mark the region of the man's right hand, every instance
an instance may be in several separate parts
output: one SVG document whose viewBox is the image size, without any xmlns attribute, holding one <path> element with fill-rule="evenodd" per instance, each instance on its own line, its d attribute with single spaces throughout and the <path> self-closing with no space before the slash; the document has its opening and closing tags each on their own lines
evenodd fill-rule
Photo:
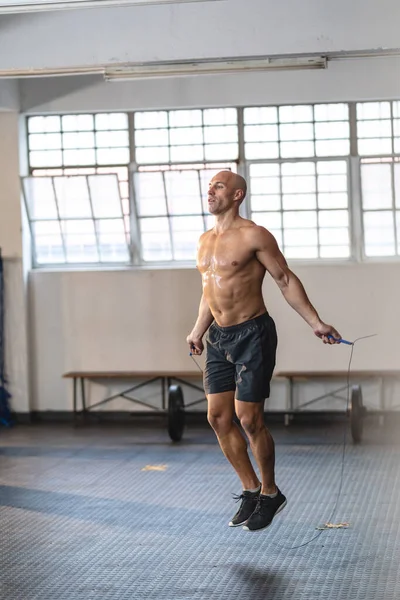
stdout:
<svg viewBox="0 0 400 600">
<path fill-rule="evenodd" d="M 203 344 L 202 339 L 197 337 L 192 334 L 189 334 L 186 339 L 187 343 L 189 344 L 190 352 L 194 355 L 201 355 L 204 349 L 204 345 Z"/>
</svg>

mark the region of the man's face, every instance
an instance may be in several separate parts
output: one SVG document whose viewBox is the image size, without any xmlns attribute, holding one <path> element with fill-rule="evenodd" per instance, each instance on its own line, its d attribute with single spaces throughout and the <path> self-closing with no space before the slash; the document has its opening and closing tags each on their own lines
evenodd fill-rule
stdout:
<svg viewBox="0 0 400 600">
<path fill-rule="evenodd" d="M 214 215 L 222 214 L 231 208 L 234 204 L 233 200 L 236 190 L 233 188 L 231 180 L 231 174 L 220 172 L 211 181 L 209 185 L 208 196 L 208 204 L 209 212 Z"/>
</svg>

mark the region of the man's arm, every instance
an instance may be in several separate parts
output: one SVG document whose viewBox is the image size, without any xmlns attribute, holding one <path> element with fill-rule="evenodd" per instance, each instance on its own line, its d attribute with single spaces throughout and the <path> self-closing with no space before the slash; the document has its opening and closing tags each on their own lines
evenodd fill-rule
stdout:
<svg viewBox="0 0 400 600">
<path fill-rule="evenodd" d="M 298 277 L 289 269 L 286 260 L 281 252 L 273 235 L 268 231 L 262 227 L 256 227 L 254 233 L 254 243 L 256 256 L 259 261 L 266 269 L 277 283 L 284 297 L 289 304 L 312 328 L 315 334 L 325 342 L 330 343 L 335 343 L 333 339 L 328 339 L 327 335 L 331 335 L 337 339 L 341 338 L 340 334 L 331 326 L 324 323 L 320 318 L 316 310 L 310 301 L 302 284 Z"/>
<path fill-rule="evenodd" d="M 191 333 L 187 337 L 187 341 L 193 354 L 200 355 L 204 349 L 202 339 L 206 331 L 207 331 L 214 319 L 208 304 L 203 294 L 200 301 L 198 317 Z"/>
</svg>

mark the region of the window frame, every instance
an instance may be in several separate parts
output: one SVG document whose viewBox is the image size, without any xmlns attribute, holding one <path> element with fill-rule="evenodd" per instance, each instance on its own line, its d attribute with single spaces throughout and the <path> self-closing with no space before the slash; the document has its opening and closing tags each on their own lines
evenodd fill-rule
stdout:
<svg viewBox="0 0 400 600">
<path fill-rule="evenodd" d="M 191 161 L 178 163 L 172 162 L 163 164 L 167 167 L 183 163 L 188 170 L 191 165 L 219 163 L 236 163 L 236 172 L 249 180 L 251 164 L 261 163 L 304 162 L 331 161 L 338 160 L 347 162 L 347 185 L 349 225 L 349 257 L 313 258 L 291 258 L 287 261 L 298 266 L 307 265 L 351 265 L 355 263 L 391 263 L 400 261 L 400 252 L 390 256 L 367 256 L 365 250 L 365 234 L 363 220 L 363 210 L 361 171 L 363 158 L 370 159 L 389 158 L 400 160 L 400 154 L 359 156 L 358 151 L 357 120 L 357 105 L 360 101 L 338 101 L 334 102 L 313 102 L 276 104 L 264 106 L 293 106 L 310 105 L 314 106 L 324 104 L 347 104 L 349 111 L 349 131 L 350 147 L 348 155 L 287 158 L 245 159 L 244 125 L 244 109 L 249 108 L 259 108 L 260 104 L 241 106 L 228 106 L 220 108 L 232 108 L 237 110 L 238 147 L 238 160 Z M 130 233 L 129 251 L 131 260 L 127 263 L 112 263 L 108 262 L 84 263 L 37 264 L 35 260 L 35 251 L 30 218 L 28 221 L 31 232 L 32 252 L 34 267 L 40 269 L 74 269 L 87 268 L 91 269 L 136 268 L 187 268 L 195 265 L 195 260 L 186 260 L 146 261 L 142 259 L 142 251 L 137 201 L 133 181 L 134 176 L 144 165 L 150 169 L 160 166 L 155 164 L 138 165 L 136 161 L 135 128 L 135 115 L 139 112 L 157 112 L 187 110 L 205 110 L 219 107 L 202 107 L 178 108 L 145 111 L 141 110 L 125 111 L 128 117 L 128 125 L 130 160 L 128 164 L 112 164 L 70 165 L 58 167 L 30 167 L 29 162 L 29 148 L 27 143 L 26 150 L 30 176 L 34 170 L 100 168 L 111 168 L 126 167 L 128 174 Z M 249 219 L 251 215 L 250 192 L 241 206 L 240 215 Z M 389 100 L 391 107 L 391 117 L 392 139 L 394 138 L 393 123 L 393 103 L 400 100 Z M 48 116 L 46 115 L 26 115 L 26 134 L 28 138 L 28 119 L 35 116 Z M 61 113 L 53 116 L 65 116 Z M 83 114 L 97 114 L 87 112 Z"/>
</svg>

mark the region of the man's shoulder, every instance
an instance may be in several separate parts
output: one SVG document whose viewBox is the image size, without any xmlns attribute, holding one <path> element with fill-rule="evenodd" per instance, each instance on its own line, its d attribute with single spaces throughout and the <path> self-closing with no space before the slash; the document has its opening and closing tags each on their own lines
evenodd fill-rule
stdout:
<svg viewBox="0 0 400 600">
<path fill-rule="evenodd" d="M 259 237 L 260 236 L 268 236 L 272 234 L 263 226 L 257 224 L 253 221 L 247 219 L 243 219 L 243 224 L 240 228 L 243 234 L 251 237 L 255 236 Z"/>
</svg>

